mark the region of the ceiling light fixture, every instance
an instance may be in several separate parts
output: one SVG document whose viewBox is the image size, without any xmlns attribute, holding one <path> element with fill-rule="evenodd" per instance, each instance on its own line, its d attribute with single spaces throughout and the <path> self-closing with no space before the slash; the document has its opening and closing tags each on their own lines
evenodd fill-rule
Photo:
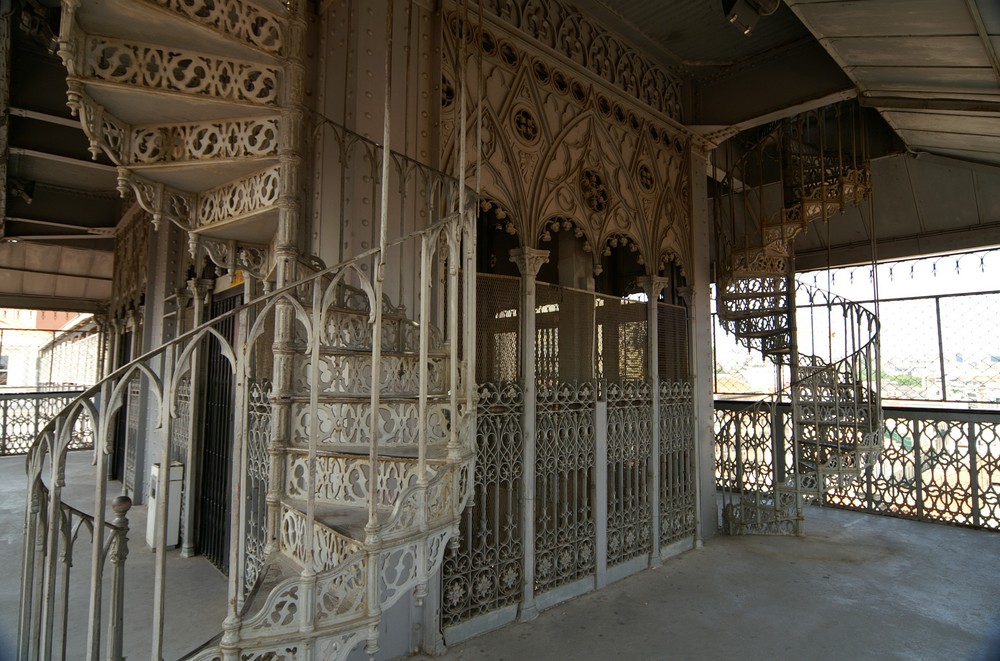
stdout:
<svg viewBox="0 0 1000 661">
<path fill-rule="evenodd" d="M 778 8 L 781 0 L 773 0 L 766 5 L 759 0 L 722 0 L 722 7 L 727 21 L 735 26 L 745 35 L 749 37 L 761 16 L 767 16 L 773 14 Z"/>
</svg>

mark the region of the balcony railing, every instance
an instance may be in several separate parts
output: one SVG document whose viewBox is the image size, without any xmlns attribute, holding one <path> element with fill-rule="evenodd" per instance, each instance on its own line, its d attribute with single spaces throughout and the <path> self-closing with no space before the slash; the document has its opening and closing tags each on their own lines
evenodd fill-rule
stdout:
<svg viewBox="0 0 1000 661">
<path fill-rule="evenodd" d="M 54 415 L 81 394 L 82 390 L 63 391 L 0 392 L 0 456 L 26 454 L 38 433 Z M 68 449 L 82 449 L 92 447 L 93 437 L 90 425 L 81 417 L 76 423 Z"/>
<path fill-rule="evenodd" d="M 880 457 L 863 475 L 823 497 L 822 504 L 872 513 L 995 530 L 1000 530 L 1000 410 L 979 410 L 883 406 L 885 442 Z M 719 487 L 748 486 L 759 479 L 759 465 L 768 467 L 772 454 L 787 455 L 792 451 L 785 439 L 792 439 L 790 405 L 780 403 L 771 411 L 762 411 L 745 402 L 717 399 L 715 418 L 716 450 L 716 480 Z M 756 439 L 754 456 L 741 457 L 736 439 L 749 435 Z"/>
</svg>

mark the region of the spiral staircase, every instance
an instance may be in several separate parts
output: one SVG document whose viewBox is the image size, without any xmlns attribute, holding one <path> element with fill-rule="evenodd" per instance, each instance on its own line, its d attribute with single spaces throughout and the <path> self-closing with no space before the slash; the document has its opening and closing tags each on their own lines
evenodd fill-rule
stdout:
<svg viewBox="0 0 1000 661">
<path fill-rule="evenodd" d="M 186 231 L 192 256 L 207 254 L 219 269 L 241 269 L 273 291 L 200 325 L 114 371 L 53 419 L 38 437 L 28 457 L 28 504 L 18 648 L 22 658 L 58 658 L 79 653 L 66 648 L 67 606 L 56 585 L 70 570 L 59 563 L 70 553 L 80 527 L 91 531 L 93 555 L 86 658 L 121 658 L 126 571 L 128 499 L 114 499 L 114 520 L 99 506 L 89 515 L 62 499 L 68 430 L 88 424 L 95 435 L 95 503 L 108 501 L 105 453 L 129 384 L 139 378 L 159 419 L 156 431 L 167 448 L 179 424 L 177 392 L 197 368 L 197 352 L 209 342 L 219 342 L 241 384 L 266 337 L 265 356 L 274 362 L 273 384 L 265 402 L 272 418 L 270 444 L 266 449 L 267 519 L 263 561 L 246 581 L 231 577 L 228 615 L 217 637 L 185 657 L 199 659 L 343 659 L 363 641 L 368 656 L 377 655 L 383 612 L 408 594 L 420 606 L 472 491 L 474 413 L 456 329 L 462 288 L 456 268 L 463 234 L 475 229 L 443 195 L 422 229 L 397 240 L 415 242 L 427 272 L 437 251 L 448 250 L 449 276 L 435 279 L 422 272 L 418 321 L 390 303 L 381 288 L 387 245 L 330 267 L 298 257 L 294 244 L 302 131 L 304 4 L 269 0 L 65 0 L 58 47 L 68 73 L 68 103 L 81 122 L 94 154 L 105 153 L 118 168 L 121 194 L 131 194 L 157 225 L 168 221 Z M 164 592 L 169 589 L 162 529 L 157 535 L 157 571 L 151 658 L 163 657 Z M 431 287 L 446 282 L 436 299 L 446 307 L 449 327 L 444 333 L 430 311 Z M 368 158 L 411 172 L 420 169 L 372 144 Z M 231 344 L 216 329 L 221 320 L 238 314 L 244 334 Z M 233 528 L 232 574 L 246 565 L 238 529 Z M 111 605 L 102 606 L 102 578 L 112 572 Z M 248 425 L 247 398 L 237 392 L 236 417 Z M 456 196 L 469 194 L 453 181 L 442 186 Z M 234 486 L 234 508 L 243 501 Z M 163 477 L 157 487 L 166 501 Z"/>
<path fill-rule="evenodd" d="M 816 135 L 826 122 L 812 118 L 813 131 L 806 131 L 810 120 L 799 117 L 772 126 L 747 150 L 733 171 L 755 184 L 741 189 L 743 236 L 734 240 L 731 232 L 719 250 L 728 266 L 718 279 L 717 312 L 721 325 L 745 347 L 759 353 L 780 368 L 787 365 L 790 378 L 787 388 L 751 405 L 747 419 L 763 421 L 773 429 L 767 436 L 784 436 L 778 406 L 790 401 L 791 446 L 782 448 L 749 435 L 737 436 L 732 481 L 724 491 L 722 530 L 730 534 L 783 534 L 803 532 L 803 503 L 837 491 L 838 487 L 862 475 L 882 448 L 881 411 L 877 382 L 878 358 L 878 319 L 867 308 L 794 280 L 794 239 L 816 221 L 828 222 L 849 203 L 858 204 L 870 193 L 868 170 L 842 151 L 843 140 L 828 140 L 836 148 L 828 151 Z M 770 199 L 756 165 L 775 162 L 780 168 L 780 183 L 770 182 Z M 772 210 L 778 197 L 781 208 Z"/>
</svg>

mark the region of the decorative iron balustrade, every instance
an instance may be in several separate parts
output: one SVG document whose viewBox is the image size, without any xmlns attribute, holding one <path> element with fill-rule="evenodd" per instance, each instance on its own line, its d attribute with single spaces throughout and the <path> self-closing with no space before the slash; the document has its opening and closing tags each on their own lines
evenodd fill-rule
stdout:
<svg viewBox="0 0 1000 661">
<path fill-rule="evenodd" d="M 0 456 L 26 454 L 40 431 L 56 414 L 76 398 L 83 391 L 59 391 L 57 392 L 36 392 L 0 393 Z M 93 430 L 86 419 L 80 419 L 75 422 L 68 450 L 76 450 L 90 448 L 93 443 Z"/>
<path fill-rule="evenodd" d="M 871 513 L 995 530 L 1000 530 L 1000 411 L 883 407 L 884 439 L 882 454 L 863 473 L 823 496 L 821 504 Z M 749 403 L 717 399 L 715 418 L 716 444 L 716 482 L 719 489 L 750 491 L 774 478 L 766 471 L 772 463 L 771 456 L 791 453 L 786 440 L 791 438 L 791 408 L 789 403 L 778 403 L 771 409 L 760 409 Z M 747 455 L 747 444 L 740 445 L 736 439 L 754 438 L 752 454 Z"/>
</svg>

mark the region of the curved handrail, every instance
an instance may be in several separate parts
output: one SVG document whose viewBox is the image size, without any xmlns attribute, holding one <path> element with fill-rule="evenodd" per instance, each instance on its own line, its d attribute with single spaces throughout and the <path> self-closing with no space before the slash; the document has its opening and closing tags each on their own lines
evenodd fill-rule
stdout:
<svg viewBox="0 0 1000 661">
<path fill-rule="evenodd" d="M 379 253 L 381 248 L 372 248 L 344 261 L 316 272 L 306 277 L 261 295 L 215 317 L 148 351 L 119 367 L 91 386 L 81 392 L 54 415 L 38 433 L 29 450 L 29 454 L 40 442 L 44 435 L 53 432 L 56 424 L 65 418 L 65 413 L 79 406 L 87 406 L 84 402 L 92 396 L 100 392 L 105 385 L 112 384 L 121 377 L 136 369 L 145 370 L 144 362 L 163 354 L 167 351 L 203 334 L 219 323 L 244 311 L 291 293 L 296 289 L 356 265 L 362 261 Z M 457 213 L 453 213 L 426 227 L 414 231 L 386 243 L 386 249 L 400 245 L 424 234 L 439 231 L 442 227 L 459 220 Z"/>
</svg>

